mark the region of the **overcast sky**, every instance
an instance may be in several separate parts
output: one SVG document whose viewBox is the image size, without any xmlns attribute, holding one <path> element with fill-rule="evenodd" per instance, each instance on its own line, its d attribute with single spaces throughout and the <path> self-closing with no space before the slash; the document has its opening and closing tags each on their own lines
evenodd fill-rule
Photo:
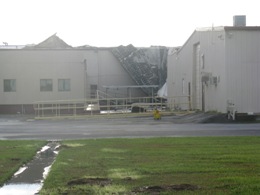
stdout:
<svg viewBox="0 0 260 195">
<path fill-rule="evenodd" d="M 260 26 L 260 13 L 257 0 L 216 0 L 212 1 L 208 0 L 107 0 L 0 0 L 0 5 L 1 9 L 0 14 L 0 44 L 5 41 L 10 45 L 38 44 L 55 33 L 69 45 L 74 46 L 88 45 L 102 47 L 125 45 L 132 44 L 138 47 L 148 47 L 152 45 L 173 46 L 180 46 L 186 41 L 196 28 L 202 27 L 221 26 L 229 26 L 233 25 L 233 15 L 246 15 L 247 26 Z"/>
</svg>

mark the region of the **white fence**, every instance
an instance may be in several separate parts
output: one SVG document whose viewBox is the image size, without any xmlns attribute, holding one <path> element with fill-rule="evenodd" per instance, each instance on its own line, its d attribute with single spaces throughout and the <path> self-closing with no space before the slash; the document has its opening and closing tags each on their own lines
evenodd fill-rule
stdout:
<svg viewBox="0 0 260 195">
<path fill-rule="evenodd" d="M 180 107 L 187 107 L 186 111 L 191 110 L 189 99 L 189 97 L 185 96 L 174 97 L 165 99 L 157 97 L 142 97 L 120 98 L 105 98 L 73 100 L 66 100 L 44 101 L 39 101 L 32 103 L 35 111 L 35 115 L 37 118 L 50 117 L 66 117 L 99 116 L 109 116 L 117 114 L 120 114 L 124 116 L 145 115 L 151 115 L 155 109 L 155 108 L 161 111 L 161 113 L 168 113 L 176 111 L 180 111 Z"/>
</svg>

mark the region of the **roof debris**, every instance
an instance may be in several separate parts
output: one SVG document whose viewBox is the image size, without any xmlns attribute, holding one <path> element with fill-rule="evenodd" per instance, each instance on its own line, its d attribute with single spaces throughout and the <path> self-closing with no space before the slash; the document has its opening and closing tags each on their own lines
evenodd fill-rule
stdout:
<svg viewBox="0 0 260 195">
<path fill-rule="evenodd" d="M 141 86 L 144 85 L 157 85 L 160 87 L 150 88 L 141 88 L 147 95 L 153 95 L 152 92 L 156 91 L 165 84 L 167 75 L 167 62 L 168 48 L 161 46 L 155 46 L 147 48 L 135 48 L 132 44 L 127 46 L 121 46 L 112 48 L 112 52 L 114 55 L 136 83 L 136 84 Z"/>
<path fill-rule="evenodd" d="M 55 34 L 51 36 L 42 42 L 36 45 L 30 46 L 26 46 L 25 49 L 72 49 L 73 47 L 69 45 L 57 36 L 56 33 Z"/>
</svg>

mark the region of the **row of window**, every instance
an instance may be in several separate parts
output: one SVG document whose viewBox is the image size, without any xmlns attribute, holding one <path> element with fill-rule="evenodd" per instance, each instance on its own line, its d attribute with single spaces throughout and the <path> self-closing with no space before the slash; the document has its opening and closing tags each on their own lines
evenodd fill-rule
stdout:
<svg viewBox="0 0 260 195">
<path fill-rule="evenodd" d="M 40 79 L 40 91 L 43 92 L 49 92 L 53 91 L 53 80 L 51 79 Z M 4 79 L 4 92 L 16 92 L 16 79 Z M 71 90 L 70 79 L 58 79 L 58 91 L 69 91 Z"/>
</svg>

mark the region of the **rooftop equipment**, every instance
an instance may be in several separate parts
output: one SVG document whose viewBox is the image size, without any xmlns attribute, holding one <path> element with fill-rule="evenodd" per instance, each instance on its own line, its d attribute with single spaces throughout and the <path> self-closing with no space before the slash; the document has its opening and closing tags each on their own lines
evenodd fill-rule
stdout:
<svg viewBox="0 0 260 195">
<path fill-rule="evenodd" d="M 233 16 L 233 26 L 240 27 L 246 26 L 246 16 L 244 15 L 235 15 L 237 16 Z"/>
</svg>

